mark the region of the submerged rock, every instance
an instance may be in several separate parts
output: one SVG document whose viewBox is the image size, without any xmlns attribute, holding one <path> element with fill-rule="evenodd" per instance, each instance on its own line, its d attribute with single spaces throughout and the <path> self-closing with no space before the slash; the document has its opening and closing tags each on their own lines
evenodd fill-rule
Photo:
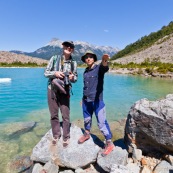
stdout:
<svg viewBox="0 0 173 173">
<path fill-rule="evenodd" d="M 31 130 L 36 126 L 36 122 L 17 122 L 15 123 L 11 123 L 4 125 L 4 124 L 0 126 L 1 132 L 3 134 L 5 135 L 3 136 L 10 138 L 10 139 L 13 138 L 18 137 L 23 134 Z"/>
<path fill-rule="evenodd" d="M 30 159 L 30 157 L 26 156 L 18 156 L 14 158 L 11 162 L 9 167 L 11 171 L 10 171 L 11 173 L 14 172 L 23 172 L 29 169 L 30 169 L 33 164 L 33 163 Z"/>
</svg>

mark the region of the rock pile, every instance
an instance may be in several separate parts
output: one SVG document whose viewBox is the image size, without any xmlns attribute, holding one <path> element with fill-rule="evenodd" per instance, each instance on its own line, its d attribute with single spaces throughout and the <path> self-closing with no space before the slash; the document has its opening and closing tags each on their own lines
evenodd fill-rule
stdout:
<svg viewBox="0 0 173 173">
<path fill-rule="evenodd" d="M 70 143 L 67 148 L 63 148 L 62 136 L 55 147 L 51 145 L 52 135 L 51 129 L 47 132 L 33 149 L 31 156 L 23 156 L 17 157 L 11 162 L 10 167 L 11 172 L 40 173 L 93 173 L 104 173 L 108 172 L 113 173 L 173 173 L 173 94 L 169 94 L 163 99 L 156 101 L 150 101 L 146 99 L 142 99 L 136 102 L 131 108 L 128 114 L 126 122 L 124 140 L 120 139 L 114 142 L 116 146 L 114 150 L 104 158 L 100 154 L 103 148 L 103 142 L 101 141 L 94 135 L 89 140 L 82 144 L 78 144 L 78 139 L 83 134 L 82 129 L 72 124 L 70 128 Z M 28 124 L 24 124 L 24 132 L 30 128 L 34 128 L 36 124 L 31 122 Z M 13 132 L 9 131 L 9 136 L 13 138 L 13 134 L 19 134 L 20 127 Z M 127 149 L 122 143 L 125 142 Z"/>
<path fill-rule="evenodd" d="M 146 172 L 164 173 L 173 171 L 173 113 L 173 94 L 169 94 L 163 99 L 156 101 L 150 101 L 146 99 L 142 99 L 136 102 L 131 108 L 128 114 L 125 130 L 125 135 L 124 140 L 127 146 L 129 153 L 132 153 L 132 157 L 133 161 L 138 163 L 140 162 L 142 167 L 142 171 L 149 170 Z"/>
<path fill-rule="evenodd" d="M 111 168 L 113 164 L 122 165 L 126 165 L 127 163 L 128 154 L 126 150 L 121 149 L 120 147 L 116 147 L 114 151 L 108 156 L 106 157 L 102 157 L 100 153 L 102 149 L 96 144 L 98 144 L 102 145 L 102 143 L 96 136 L 92 135 L 93 136 L 89 140 L 82 144 L 78 144 L 78 142 L 77 142 L 79 138 L 82 134 L 82 132 L 80 128 L 74 125 L 72 125 L 70 130 L 71 136 L 70 143 L 68 147 L 67 148 L 63 148 L 62 143 L 62 138 L 59 139 L 57 146 L 52 146 L 51 143 L 52 136 L 52 132 L 50 129 L 46 134 L 41 140 L 34 148 L 31 156 L 31 160 L 35 162 L 47 163 L 47 165 L 43 167 L 41 165 L 37 164 L 34 169 L 33 169 L 33 173 L 37 173 L 34 170 L 43 169 L 47 169 L 45 168 L 48 164 L 51 170 L 54 166 L 58 171 L 60 167 L 64 167 L 67 169 L 76 170 L 88 167 L 89 165 L 97 163 L 97 164 L 103 172 L 104 171 L 110 172 Z"/>
</svg>

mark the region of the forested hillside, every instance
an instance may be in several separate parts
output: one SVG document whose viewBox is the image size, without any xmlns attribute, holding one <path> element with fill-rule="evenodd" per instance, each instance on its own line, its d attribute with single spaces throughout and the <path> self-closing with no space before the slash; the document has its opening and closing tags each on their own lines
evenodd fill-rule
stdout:
<svg viewBox="0 0 173 173">
<path fill-rule="evenodd" d="M 140 52 L 150 47 L 154 44 L 159 40 L 163 40 L 161 41 L 164 42 L 171 38 L 172 37 L 173 31 L 173 21 L 171 21 L 167 26 L 163 26 L 159 31 L 155 32 L 153 32 L 147 36 L 145 36 L 141 38 L 135 42 L 126 46 L 123 50 L 120 51 L 111 58 L 113 60 L 130 55 L 134 54 L 138 52 Z"/>
</svg>

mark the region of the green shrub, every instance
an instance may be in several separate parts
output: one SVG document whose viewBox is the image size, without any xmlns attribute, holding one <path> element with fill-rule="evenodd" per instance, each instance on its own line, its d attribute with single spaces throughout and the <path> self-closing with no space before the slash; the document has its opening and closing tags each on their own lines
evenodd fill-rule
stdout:
<svg viewBox="0 0 173 173">
<path fill-rule="evenodd" d="M 154 71 L 153 68 L 147 67 L 145 70 L 147 73 L 151 75 Z"/>
<path fill-rule="evenodd" d="M 16 61 L 12 63 L 1 62 L 0 65 L 2 67 L 46 67 L 47 64 L 45 63 L 43 63 L 39 65 L 36 63 L 31 62 L 25 63 L 23 63 L 19 61 Z"/>
</svg>

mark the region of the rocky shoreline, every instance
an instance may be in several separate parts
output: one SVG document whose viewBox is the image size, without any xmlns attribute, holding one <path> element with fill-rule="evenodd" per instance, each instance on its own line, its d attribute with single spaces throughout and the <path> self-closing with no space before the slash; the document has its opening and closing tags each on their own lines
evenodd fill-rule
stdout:
<svg viewBox="0 0 173 173">
<path fill-rule="evenodd" d="M 100 151 L 104 148 L 104 143 L 98 138 L 99 134 L 93 128 L 92 137 L 85 144 L 77 144 L 78 137 L 82 135 L 83 131 L 81 127 L 84 124 L 79 120 L 71 124 L 71 139 L 68 148 L 63 148 L 61 138 L 56 147 L 51 146 L 52 133 L 50 128 L 44 136 L 40 136 L 40 139 L 34 147 L 30 155 L 21 154 L 11 159 L 11 160 L 8 164 L 6 169 L 4 169 L 6 173 L 20 172 L 31 173 L 45 173 L 44 170 L 50 173 L 104 173 L 108 172 L 113 173 L 171 173 L 173 170 L 173 106 L 173 94 L 169 94 L 163 99 L 155 101 L 150 101 L 146 99 L 142 99 L 134 103 L 131 108 L 126 119 L 117 121 L 111 124 L 111 128 L 114 133 L 122 134 L 114 141 L 115 148 L 111 154 L 105 157 L 100 156 Z M 10 138 L 12 143 L 13 143 L 14 138 L 19 137 L 19 138 L 23 135 L 29 134 L 26 144 L 34 139 L 30 132 L 39 126 L 36 122 L 26 122 L 28 123 L 14 124 L 12 129 L 7 127 L 4 131 L 8 132 L 5 138 Z M 5 143 L 1 144 L 1 148 L 2 148 Z M 16 147 L 14 150 L 18 148 L 16 143 Z"/>
<path fill-rule="evenodd" d="M 147 77 L 157 77 L 162 78 L 173 79 L 173 72 L 169 72 L 165 74 L 161 74 L 161 73 L 154 72 L 150 74 L 146 72 L 144 68 L 143 69 L 135 68 L 116 68 L 114 69 L 110 69 L 109 71 L 110 73 L 121 74 L 126 74 L 135 75 L 139 75 Z"/>
</svg>

